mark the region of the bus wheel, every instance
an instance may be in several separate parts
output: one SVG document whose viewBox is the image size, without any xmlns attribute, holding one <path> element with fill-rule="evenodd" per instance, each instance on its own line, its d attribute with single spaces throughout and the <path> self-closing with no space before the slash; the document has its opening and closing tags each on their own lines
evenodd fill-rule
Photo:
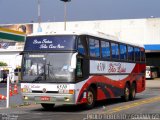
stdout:
<svg viewBox="0 0 160 120">
<path fill-rule="evenodd" d="M 130 100 L 134 100 L 136 95 L 136 84 L 134 82 L 131 87 L 130 94 Z"/>
<path fill-rule="evenodd" d="M 87 97 L 86 95 L 87 99 L 87 103 L 85 105 L 86 108 L 89 109 L 93 108 L 95 104 L 95 97 L 96 99 L 95 94 L 95 90 L 94 92 L 93 88 L 89 88 L 89 90 L 87 92 Z"/>
<path fill-rule="evenodd" d="M 129 85 L 127 83 L 124 90 L 124 94 L 125 95 L 121 96 L 122 100 L 126 102 L 129 101 L 129 97 L 130 93 Z"/>
<path fill-rule="evenodd" d="M 41 103 L 41 106 L 46 110 L 53 110 L 55 104 L 53 104 Z"/>
</svg>

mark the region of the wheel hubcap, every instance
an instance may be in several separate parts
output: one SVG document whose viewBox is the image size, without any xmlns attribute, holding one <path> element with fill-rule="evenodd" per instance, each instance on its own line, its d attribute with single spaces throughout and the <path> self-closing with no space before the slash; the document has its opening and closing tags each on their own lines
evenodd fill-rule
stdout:
<svg viewBox="0 0 160 120">
<path fill-rule="evenodd" d="M 135 96 L 135 89 L 133 89 L 132 94 L 134 98 Z"/>
<path fill-rule="evenodd" d="M 129 90 L 130 89 L 126 88 L 125 93 L 126 98 L 128 98 L 129 94 Z"/>
<path fill-rule="evenodd" d="M 89 91 L 88 94 L 87 98 L 89 106 L 90 105 L 93 103 L 93 93 Z"/>
</svg>

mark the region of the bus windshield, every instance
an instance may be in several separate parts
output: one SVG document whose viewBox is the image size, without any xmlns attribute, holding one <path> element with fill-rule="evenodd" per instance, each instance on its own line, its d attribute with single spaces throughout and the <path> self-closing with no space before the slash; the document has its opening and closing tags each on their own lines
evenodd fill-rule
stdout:
<svg viewBox="0 0 160 120">
<path fill-rule="evenodd" d="M 71 65 L 71 58 L 73 53 L 30 53 L 30 54 L 25 53 L 23 59 L 23 63 L 22 78 L 22 82 L 34 82 L 38 83 L 55 82 L 72 82 L 74 79 L 74 71 L 75 70 L 71 69 L 70 63 Z"/>
</svg>

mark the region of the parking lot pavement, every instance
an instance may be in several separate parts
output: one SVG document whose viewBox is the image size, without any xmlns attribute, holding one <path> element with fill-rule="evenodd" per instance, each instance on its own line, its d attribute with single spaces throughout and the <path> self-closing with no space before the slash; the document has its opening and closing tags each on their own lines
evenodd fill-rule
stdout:
<svg viewBox="0 0 160 120">
<path fill-rule="evenodd" d="M 156 78 L 154 79 L 147 79 L 146 82 L 146 87 L 149 88 L 160 88 L 160 78 Z"/>
<path fill-rule="evenodd" d="M 21 92 L 20 86 L 18 86 L 18 94 L 16 94 L 12 96 L 10 96 L 10 106 L 13 107 L 20 105 L 24 104 L 23 103 Z M 4 95 L 5 97 L 6 95 L 6 89 L 5 85 L 6 87 L 5 83 L 3 86 L 1 85 L 3 87 L 0 87 L 0 94 Z M 0 100 L 0 109 L 2 107 L 6 107 L 6 100 Z M 12 92 L 14 88 L 12 85 Z"/>
<path fill-rule="evenodd" d="M 7 84 L 5 83 L 0 83 L 0 88 L 5 88 Z"/>
</svg>

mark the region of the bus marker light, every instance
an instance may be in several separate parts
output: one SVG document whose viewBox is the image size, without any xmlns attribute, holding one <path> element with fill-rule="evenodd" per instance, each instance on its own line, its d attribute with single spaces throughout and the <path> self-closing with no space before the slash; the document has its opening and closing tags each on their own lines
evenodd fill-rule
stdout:
<svg viewBox="0 0 160 120">
<path fill-rule="evenodd" d="M 69 94 L 74 94 L 74 90 L 69 90 Z"/>
<path fill-rule="evenodd" d="M 28 93 L 33 91 L 29 88 L 22 88 L 22 92 L 27 93 L 28 91 Z"/>
<path fill-rule="evenodd" d="M 28 91 L 27 88 L 22 88 L 22 92 L 27 92 Z"/>
</svg>

